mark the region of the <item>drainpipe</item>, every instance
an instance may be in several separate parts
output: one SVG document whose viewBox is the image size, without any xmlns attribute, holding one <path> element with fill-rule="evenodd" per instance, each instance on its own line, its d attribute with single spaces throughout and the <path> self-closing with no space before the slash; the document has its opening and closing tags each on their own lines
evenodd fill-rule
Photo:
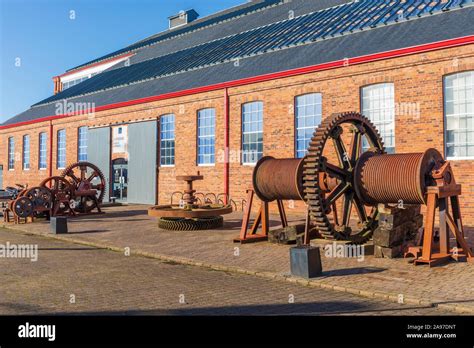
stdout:
<svg viewBox="0 0 474 348">
<path fill-rule="evenodd" d="M 225 97 L 224 108 L 225 112 L 224 117 L 224 180 L 225 204 L 229 204 L 228 198 L 230 193 L 229 186 L 229 153 L 230 135 L 229 137 L 230 129 L 230 106 L 229 99 L 228 88 L 225 88 Z"/>
<path fill-rule="evenodd" d="M 49 149 L 49 174 L 50 178 L 52 176 L 53 166 L 53 127 L 52 120 L 50 120 L 50 126 Z"/>
</svg>

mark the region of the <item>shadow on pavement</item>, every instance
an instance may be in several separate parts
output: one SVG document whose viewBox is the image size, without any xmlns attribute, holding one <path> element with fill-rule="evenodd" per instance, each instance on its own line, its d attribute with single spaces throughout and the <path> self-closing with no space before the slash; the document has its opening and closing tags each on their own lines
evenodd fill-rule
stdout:
<svg viewBox="0 0 474 348">
<path fill-rule="evenodd" d="M 388 308 L 380 308 L 380 306 L 370 304 L 369 302 L 359 303 L 348 301 L 324 301 L 322 302 L 311 302 L 307 303 L 252 305 L 217 307 L 208 307 L 173 309 L 139 310 L 115 311 L 100 311 L 75 313 L 69 312 L 49 313 L 55 315 L 98 315 L 102 316 L 143 315 L 158 315 L 181 316 L 203 315 L 207 316 L 228 315 L 272 316 L 277 315 L 281 316 L 290 315 L 350 315 L 355 313 L 364 314 L 378 314 L 383 315 L 387 312 L 394 312 L 393 315 L 403 315 L 403 311 L 431 308 L 432 307 L 425 307 L 394 305 Z M 48 312 L 43 314 L 48 315 Z"/>
</svg>

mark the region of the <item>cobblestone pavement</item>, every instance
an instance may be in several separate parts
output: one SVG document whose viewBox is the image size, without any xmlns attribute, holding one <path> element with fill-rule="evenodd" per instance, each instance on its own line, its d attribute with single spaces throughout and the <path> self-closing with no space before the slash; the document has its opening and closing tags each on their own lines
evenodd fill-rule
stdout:
<svg viewBox="0 0 474 348">
<path fill-rule="evenodd" d="M 240 228 L 242 213 L 238 212 L 225 216 L 225 227 L 214 231 L 180 232 L 160 230 L 155 220 L 146 215 L 147 206 L 132 205 L 128 206 L 104 208 L 107 214 L 74 218 L 69 219 L 69 233 L 58 237 L 69 240 L 117 249 L 130 248 L 131 252 L 162 258 L 164 257 L 177 262 L 189 263 L 232 271 L 244 271 L 251 274 L 262 274 L 270 277 L 287 278 L 289 271 L 289 247 L 264 243 L 258 243 L 242 245 L 232 243 L 233 238 L 237 236 Z M 379 259 L 366 255 L 363 261 L 344 258 L 328 258 L 323 256 L 323 276 L 310 281 L 310 285 L 319 286 L 362 295 L 371 298 L 385 298 L 396 302 L 399 295 L 413 303 L 428 302 L 459 312 L 474 313 L 474 265 L 466 263 L 452 263 L 440 267 L 414 266 L 403 259 Z M 50 235 L 49 226 L 46 222 L 35 222 L 34 224 L 18 225 L 8 224 L 9 228 L 17 229 L 37 234 Z M 469 244 L 474 243 L 474 230 L 468 230 Z M 79 253 L 78 257 L 82 258 L 83 254 Z"/>
<path fill-rule="evenodd" d="M 441 309 L 416 305 L 404 305 L 382 300 L 376 300 L 330 290 L 311 288 L 283 282 L 268 280 L 253 276 L 233 274 L 197 267 L 170 263 L 140 256 L 126 256 L 122 253 L 29 235 L 14 233 L 0 229 L 0 244 L 38 244 L 38 258 L 36 262 L 23 258 L 0 258 L 0 315 L 37 314 L 107 314 L 199 315 L 437 315 L 452 314 Z M 75 298 L 75 303 L 71 303 L 72 294 Z"/>
</svg>

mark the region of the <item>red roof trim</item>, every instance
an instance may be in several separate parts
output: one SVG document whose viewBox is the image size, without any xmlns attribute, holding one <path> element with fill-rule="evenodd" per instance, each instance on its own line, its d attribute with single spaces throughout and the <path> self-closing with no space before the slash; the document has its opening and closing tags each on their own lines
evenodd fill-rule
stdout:
<svg viewBox="0 0 474 348">
<path fill-rule="evenodd" d="M 153 96 L 96 107 L 95 112 L 135 105 L 196 94 L 206 92 L 218 90 L 231 87 L 235 87 L 287 77 L 295 76 L 320 71 L 344 67 L 349 65 L 355 65 L 426 52 L 465 45 L 474 44 L 474 35 L 464 37 L 436 42 L 389 51 L 325 63 L 316 65 L 268 74 L 206 86 Z M 87 114 L 87 110 L 82 112 L 74 114 L 54 115 L 9 125 L 0 126 L 0 130 L 36 123 L 54 120 L 76 115 L 81 114 Z"/>
</svg>

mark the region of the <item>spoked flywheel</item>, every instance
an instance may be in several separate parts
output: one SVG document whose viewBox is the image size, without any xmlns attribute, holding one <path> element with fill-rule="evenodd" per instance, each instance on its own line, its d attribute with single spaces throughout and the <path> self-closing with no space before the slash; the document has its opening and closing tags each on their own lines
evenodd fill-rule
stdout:
<svg viewBox="0 0 474 348">
<path fill-rule="evenodd" d="M 382 140 L 378 132 L 369 119 L 356 112 L 335 114 L 323 120 L 313 135 L 304 164 L 304 176 L 305 200 L 309 207 L 311 222 L 322 236 L 327 239 L 349 240 L 355 243 L 362 243 L 370 239 L 377 225 L 377 208 L 372 206 L 369 213 L 367 208 L 355 192 L 353 172 L 358 160 L 363 152 L 370 151 L 384 153 L 384 148 Z M 353 229 L 351 225 L 351 214 L 354 207 L 358 217 L 357 227 Z M 345 144 L 350 145 L 347 152 Z M 332 143 L 334 147 L 325 145 Z"/>
<path fill-rule="evenodd" d="M 99 204 L 103 202 L 106 190 L 106 180 L 104 175 L 100 169 L 94 164 L 87 162 L 78 162 L 69 166 L 62 172 L 61 177 L 65 178 L 73 184 L 74 192 L 74 198 L 76 202 L 76 210 L 82 212 L 89 212 L 95 208 L 95 201 L 89 196 L 84 193 L 93 192 Z"/>
</svg>

